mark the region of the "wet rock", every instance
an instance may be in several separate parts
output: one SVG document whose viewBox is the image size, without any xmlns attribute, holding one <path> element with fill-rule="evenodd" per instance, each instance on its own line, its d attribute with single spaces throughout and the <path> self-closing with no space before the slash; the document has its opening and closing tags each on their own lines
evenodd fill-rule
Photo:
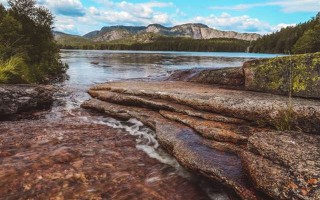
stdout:
<svg viewBox="0 0 320 200">
<path fill-rule="evenodd" d="M 98 110 L 115 117 L 128 119 L 135 118 L 156 130 L 157 138 L 161 145 L 177 159 L 181 165 L 192 171 L 217 181 L 233 189 L 238 195 L 244 199 L 263 199 L 260 194 L 253 190 L 250 184 L 246 181 L 246 177 L 242 171 L 241 161 L 235 152 L 240 152 L 241 150 L 235 146 L 204 139 L 192 129 L 186 126 L 164 118 L 158 112 L 136 107 L 119 105 L 95 99 L 91 99 L 83 104 L 82 107 Z"/>
<path fill-rule="evenodd" d="M 244 133 L 236 130 L 239 125 L 234 126 L 227 124 L 211 121 L 199 119 L 185 115 L 180 114 L 166 111 L 160 111 L 160 114 L 165 117 L 174 121 L 182 122 L 183 123 L 192 128 L 202 135 L 202 136 L 206 138 L 224 142 L 241 143 L 246 143 L 249 135 L 251 134 L 250 132 L 246 132 Z"/>
<path fill-rule="evenodd" d="M 252 199 L 264 199 L 264 196 L 255 191 L 247 180 L 247 178 L 243 172 L 240 158 L 235 154 L 216 150 L 207 145 L 203 139 L 191 129 L 173 122 L 168 121 L 165 123 L 161 122 L 157 123 L 157 136 L 162 146 L 163 146 L 173 155 L 174 155 L 181 164 L 188 169 L 202 175 L 218 181 L 231 188 L 243 199 L 249 200 Z"/>
<path fill-rule="evenodd" d="M 206 84 L 219 85 L 223 86 L 236 87 L 243 88 L 244 86 L 245 81 L 243 69 L 239 67 L 240 68 L 235 68 L 213 69 L 202 69 L 182 70 L 178 70 L 173 72 L 167 80 L 170 81 L 185 81 Z"/>
<path fill-rule="evenodd" d="M 319 199 L 320 185 L 320 137 L 297 132 L 268 132 L 264 133 L 257 133 L 249 138 L 248 149 L 254 153 L 244 152 L 242 155 L 244 166 L 257 188 L 258 188 L 266 193 L 276 199 Z"/>
<path fill-rule="evenodd" d="M 131 95 L 160 99 L 180 104 L 189 106 L 196 109 L 216 113 L 230 117 L 240 118 L 258 123 L 265 123 L 275 127 L 282 123 L 285 123 L 283 113 L 288 112 L 288 98 L 281 96 L 247 91 L 231 90 L 214 87 L 208 85 L 204 85 L 186 82 L 141 82 L 130 81 L 126 82 L 115 82 L 103 84 L 93 87 L 92 90 L 105 90 Z M 292 124 L 293 128 L 316 134 L 320 134 L 320 102 L 311 100 L 296 98 L 292 98 Z"/>
<path fill-rule="evenodd" d="M 0 116 L 12 115 L 18 113 L 22 111 L 26 111 L 32 109 L 48 107 L 52 104 L 53 100 L 54 86 L 34 85 L 0 85 Z"/>
</svg>

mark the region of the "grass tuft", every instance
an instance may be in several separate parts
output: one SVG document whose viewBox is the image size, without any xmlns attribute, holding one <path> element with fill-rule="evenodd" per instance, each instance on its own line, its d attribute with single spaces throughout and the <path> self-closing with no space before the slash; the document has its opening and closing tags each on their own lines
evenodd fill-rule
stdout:
<svg viewBox="0 0 320 200">
<path fill-rule="evenodd" d="M 16 84 L 29 83 L 33 82 L 29 67 L 25 63 L 23 58 L 19 56 L 15 56 L 8 59 L 10 60 L 4 61 L 0 61 L 0 83 L 5 84 Z"/>
</svg>

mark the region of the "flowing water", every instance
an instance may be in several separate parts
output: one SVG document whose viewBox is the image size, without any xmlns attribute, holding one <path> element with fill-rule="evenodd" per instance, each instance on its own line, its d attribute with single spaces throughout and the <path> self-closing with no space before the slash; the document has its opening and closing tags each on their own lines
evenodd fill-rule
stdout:
<svg viewBox="0 0 320 200">
<path fill-rule="evenodd" d="M 278 55 L 262 54 L 234 53 L 213 53 L 191 52 L 155 52 L 133 51 L 96 51 L 74 50 L 62 50 L 61 55 L 63 61 L 69 65 L 69 69 L 67 73 L 70 79 L 59 85 L 61 89 L 56 96 L 57 100 L 51 112 L 47 117 L 50 118 L 58 118 L 66 112 L 74 116 L 73 110 L 79 107 L 82 102 L 90 98 L 86 91 L 95 84 L 104 82 L 128 79 L 138 79 L 142 78 L 159 79 L 166 77 L 174 70 L 182 69 L 205 68 L 213 68 L 236 67 L 241 66 L 243 62 L 257 58 L 265 58 L 274 57 Z M 170 166 L 174 169 L 175 173 L 189 180 L 198 182 L 211 199 L 218 199 L 225 200 L 230 199 L 227 194 L 205 180 L 200 179 L 190 174 L 182 168 L 176 160 L 160 148 L 154 132 L 135 119 L 132 119 L 126 122 L 122 122 L 107 116 L 94 116 L 90 117 L 86 116 L 78 116 L 83 120 L 91 123 L 102 124 L 117 129 L 121 129 L 136 138 L 136 149 L 144 152 L 150 157 L 157 160 L 162 163 Z M 145 180 L 148 181 L 156 181 L 154 180 Z"/>
</svg>

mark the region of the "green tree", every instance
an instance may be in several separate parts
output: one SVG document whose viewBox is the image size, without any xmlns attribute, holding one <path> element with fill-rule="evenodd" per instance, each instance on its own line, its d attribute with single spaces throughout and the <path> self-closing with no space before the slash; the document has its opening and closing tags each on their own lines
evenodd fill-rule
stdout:
<svg viewBox="0 0 320 200">
<path fill-rule="evenodd" d="M 52 31 L 53 27 L 53 16 L 50 11 L 43 7 L 36 6 L 36 0 L 8 0 L 9 8 L 7 9 L 0 5 L 0 59 L 4 62 L 8 59 L 15 56 L 22 57 L 24 61 L 30 69 L 34 82 L 42 82 L 51 77 L 64 73 L 66 66 L 61 63 L 59 55 L 59 49 L 54 40 Z"/>
<path fill-rule="evenodd" d="M 313 29 L 306 31 L 302 37 L 298 40 L 294 47 L 293 51 L 296 53 L 302 53 L 319 52 L 320 50 L 320 25 L 316 25 Z"/>
</svg>

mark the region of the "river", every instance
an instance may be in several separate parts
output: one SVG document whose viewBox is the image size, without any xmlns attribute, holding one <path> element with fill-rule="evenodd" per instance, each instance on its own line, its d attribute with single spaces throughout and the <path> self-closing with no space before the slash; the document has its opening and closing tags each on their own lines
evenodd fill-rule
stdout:
<svg viewBox="0 0 320 200">
<path fill-rule="evenodd" d="M 62 50 L 61 55 L 62 61 L 68 64 L 69 68 L 67 72 L 69 79 L 58 85 L 61 89 L 56 96 L 57 100 L 52 110 L 47 116 L 49 118 L 59 118 L 67 112 L 74 116 L 73 110 L 79 108 L 82 102 L 90 98 L 86 91 L 95 84 L 104 82 L 128 79 L 139 79 L 143 78 L 160 79 L 168 76 L 172 71 L 182 69 L 205 68 L 214 68 L 237 67 L 242 65 L 246 61 L 258 58 L 268 58 L 277 56 L 279 55 L 263 54 L 233 53 L 182 52 L 156 52 L 134 51 L 124 51 Z M 133 118 L 127 122 L 123 122 L 107 117 L 109 116 L 82 116 L 82 120 L 92 123 L 105 125 L 116 129 L 120 129 L 136 138 L 136 145 L 137 151 L 143 151 L 150 157 L 165 165 L 169 166 L 173 169 L 168 172 L 168 176 L 174 172 L 176 174 L 191 182 L 196 182 L 204 191 L 210 199 L 219 199 L 224 200 L 235 199 L 224 188 L 208 181 L 191 174 L 184 170 L 174 158 L 164 152 L 159 145 L 156 139 L 155 133 Z M 166 192 L 164 188 L 157 188 L 162 192 Z"/>
</svg>

